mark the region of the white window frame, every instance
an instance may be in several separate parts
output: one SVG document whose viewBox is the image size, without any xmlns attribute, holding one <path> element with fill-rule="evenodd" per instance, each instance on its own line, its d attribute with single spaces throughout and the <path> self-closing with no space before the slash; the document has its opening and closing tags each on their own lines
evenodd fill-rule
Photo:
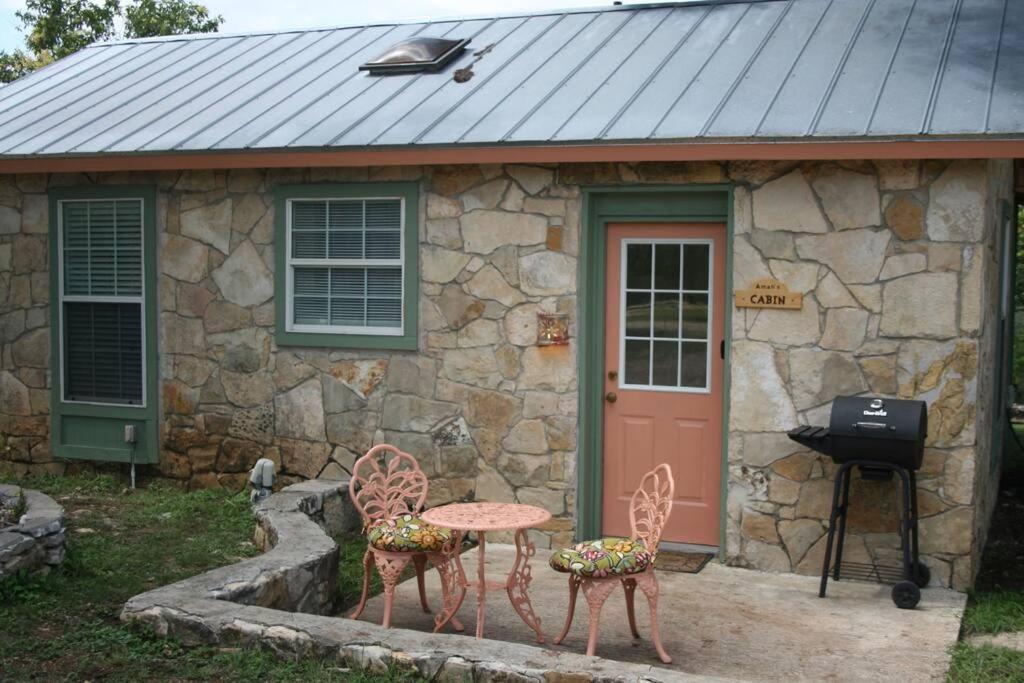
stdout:
<svg viewBox="0 0 1024 683">
<path fill-rule="evenodd" d="M 406 209 L 404 196 L 339 196 L 338 197 L 290 198 L 285 199 L 286 283 L 285 299 L 286 304 L 285 330 L 289 332 L 376 336 L 404 336 L 406 321 L 405 298 L 405 277 L 406 273 L 405 252 Z M 401 325 L 395 328 L 385 327 L 294 324 L 294 281 L 295 267 L 314 267 L 401 267 L 401 295 L 400 299 L 401 315 Z M 293 241 L 292 237 L 293 203 L 302 202 L 360 201 L 364 202 L 376 200 L 398 200 L 400 216 L 399 259 L 310 259 L 294 258 L 292 252 Z"/>
<path fill-rule="evenodd" d="M 57 264 L 58 272 L 57 313 L 59 370 L 61 379 L 59 400 L 63 404 L 108 406 L 122 408 L 147 408 L 148 365 L 147 350 L 146 269 L 146 203 L 143 197 L 126 196 L 113 198 L 97 198 L 63 199 L 57 201 Z M 65 331 L 64 302 L 73 303 L 138 303 L 140 307 L 140 329 L 142 383 L 141 384 L 141 403 L 71 400 L 66 397 L 68 388 L 65 361 Z M 84 203 L 119 202 L 122 201 L 137 201 L 141 207 L 140 215 L 141 233 L 140 249 L 141 257 L 141 290 L 138 296 L 82 295 L 66 295 L 64 277 L 64 215 L 63 208 L 65 203 Z"/>
<path fill-rule="evenodd" d="M 713 390 L 712 365 L 712 344 L 714 325 L 715 240 L 704 238 L 628 238 L 621 241 L 620 253 L 619 306 L 619 332 L 618 336 L 620 389 L 674 393 L 711 394 Z M 652 318 L 653 318 L 654 293 L 677 293 L 681 296 L 690 293 L 708 294 L 708 317 L 706 335 L 704 339 L 678 337 L 674 339 L 670 338 L 662 338 L 666 341 L 687 342 L 702 342 L 706 344 L 706 354 L 705 387 L 662 386 L 647 384 L 626 384 L 625 364 L 626 340 L 652 341 L 652 347 L 649 358 L 649 368 L 653 358 L 653 341 L 660 339 L 653 336 L 653 319 L 651 325 L 652 336 L 648 337 L 637 337 L 631 338 L 626 335 L 626 294 L 630 291 L 652 292 L 651 304 Z M 628 246 L 632 244 L 649 245 L 663 244 L 688 245 L 708 245 L 708 277 L 707 290 L 668 289 L 664 290 L 653 289 L 653 279 L 651 289 L 629 290 L 627 286 L 626 273 Z M 677 377 L 681 379 L 682 367 L 682 360 L 680 356 Z M 683 278 L 683 265 L 681 252 L 680 277 Z M 652 279 L 656 264 L 652 261 Z M 680 326 L 682 322 L 680 310 Z"/>
</svg>

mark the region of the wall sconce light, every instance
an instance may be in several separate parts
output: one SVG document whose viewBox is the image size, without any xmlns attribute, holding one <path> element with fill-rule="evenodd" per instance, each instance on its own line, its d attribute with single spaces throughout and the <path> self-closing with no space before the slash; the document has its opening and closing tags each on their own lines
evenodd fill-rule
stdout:
<svg viewBox="0 0 1024 683">
<path fill-rule="evenodd" d="M 552 313 L 538 312 L 538 325 L 537 346 L 565 345 L 569 343 L 568 313 Z"/>
</svg>

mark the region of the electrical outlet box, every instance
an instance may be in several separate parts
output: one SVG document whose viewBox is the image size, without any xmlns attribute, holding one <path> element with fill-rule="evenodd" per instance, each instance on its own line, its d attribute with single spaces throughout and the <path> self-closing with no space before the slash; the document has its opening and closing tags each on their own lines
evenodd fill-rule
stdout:
<svg viewBox="0 0 1024 683">
<path fill-rule="evenodd" d="M 132 424 L 125 424 L 124 427 L 124 439 L 125 443 L 132 444 L 137 443 L 137 432 L 136 425 Z"/>
</svg>

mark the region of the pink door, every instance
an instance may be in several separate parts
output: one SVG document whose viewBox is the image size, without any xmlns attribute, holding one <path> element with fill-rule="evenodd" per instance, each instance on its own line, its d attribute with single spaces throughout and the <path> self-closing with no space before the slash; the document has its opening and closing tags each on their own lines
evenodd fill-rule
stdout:
<svg viewBox="0 0 1024 683">
<path fill-rule="evenodd" d="M 663 462 L 671 465 L 676 483 L 673 511 L 662 541 L 719 546 L 722 430 L 723 364 L 720 348 L 724 338 L 725 271 L 725 226 L 720 224 L 618 224 L 609 226 L 607 239 L 606 352 L 604 375 L 603 533 L 608 536 L 630 534 L 628 503 L 643 474 Z"/>
</svg>

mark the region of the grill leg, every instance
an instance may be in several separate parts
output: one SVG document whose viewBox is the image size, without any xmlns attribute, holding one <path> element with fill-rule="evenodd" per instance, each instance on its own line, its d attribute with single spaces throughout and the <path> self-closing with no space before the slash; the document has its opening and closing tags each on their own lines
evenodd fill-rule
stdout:
<svg viewBox="0 0 1024 683">
<path fill-rule="evenodd" d="M 835 561 L 833 565 L 833 577 L 836 581 L 840 579 L 840 570 L 845 540 L 845 534 L 849 508 L 849 497 L 852 475 L 852 468 L 847 468 L 843 477 L 841 507 L 842 512 L 839 522 L 838 537 L 835 554 Z"/>
<path fill-rule="evenodd" d="M 919 535 L 918 510 L 916 472 L 912 470 L 909 473 L 911 492 L 911 503 L 912 525 L 911 529 L 912 539 L 912 558 L 915 568 L 919 563 Z"/>
<path fill-rule="evenodd" d="M 825 597 L 836 528 L 836 523 L 841 511 L 840 504 L 841 486 L 845 475 L 849 468 L 849 464 L 844 464 L 837 473 L 834 488 L 832 508 L 830 515 L 829 528 L 824 557 L 819 594 L 819 597 Z"/>
<path fill-rule="evenodd" d="M 902 547 L 904 578 L 911 582 L 915 577 L 915 569 L 911 559 L 911 552 L 912 536 L 916 538 L 916 533 L 912 533 L 912 527 L 916 522 L 912 516 L 912 498 L 917 496 L 910 484 L 910 478 L 905 468 L 897 468 L 896 471 L 900 478 L 902 486 L 902 509 L 901 532 L 901 543 Z"/>
</svg>

